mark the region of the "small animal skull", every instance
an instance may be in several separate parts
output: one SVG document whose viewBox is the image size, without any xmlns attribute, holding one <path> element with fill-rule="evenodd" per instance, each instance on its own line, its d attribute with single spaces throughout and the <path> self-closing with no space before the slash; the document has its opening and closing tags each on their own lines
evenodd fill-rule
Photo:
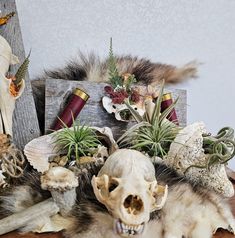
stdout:
<svg viewBox="0 0 235 238">
<path fill-rule="evenodd" d="M 104 96 L 102 99 L 103 106 L 109 114 L 114 113 L 116 119 L 120 121 L 129 121 L 129 119 L 128 119 L 123 116 L 125 113 L 125 112 L 129 112 L 129 111 L 128 107 L 124 104 L 115 104 L 113 103 L 111 98 Z M 138 105 L 131 105 L 133 109 L 137 111 L 141 116 L 143 116 L 145 111 L 142 107 L 141 109 Z"/>
<path fill-rule="evenodd" d="M 165 186 L 158 185 L 156 180 L 154 167 L 150 159 L 138 151 L 127 149 L 119 149 L 109 157 L 100 171 L 97 177 L 93 176 L 92 183 L 93 189 L 97 199 L 103 204 L 104 204 L 110 213 L 114 218 L 114 229 L 117 234 L 124 237 L 138 235 L 144 231 L 145 224 L 149 221 L 151 212 L 162 208 L 167 198 L 167 185 Z"/>
</svg>

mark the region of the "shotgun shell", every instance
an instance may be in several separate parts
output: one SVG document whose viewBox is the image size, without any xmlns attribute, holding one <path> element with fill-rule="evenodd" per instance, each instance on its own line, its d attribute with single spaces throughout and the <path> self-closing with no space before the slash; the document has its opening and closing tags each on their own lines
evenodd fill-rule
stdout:
<svg viewBox="0 0 235 238">
<path fill-rule="evenodd" d="M 173 99 L 171 93 L 167 93 L 163 95 L 161 105 L 161 112 L 165 111 L 173 102 Z M 177 116 L 175 109 L 174 107 L 167 117 L 167 119 L 173 122 L 177 125 L 179 125 L 178 119 Z"/>
<path fill-rule="evenodd" d="M 51 129 L 54 130 L 58 130 L 64 127 L 63 123 L 69 127 L 72 126 L 73 122 L 73 120 L 77 117 L 89 98 L 89 95 L 85 92 L 82 90 L 78 88 L 76 88 L 70 97 L 69 101 L 64 110 L 60 113 L 59 118 L 57 118 L 54 125 Z"/>
</svg>

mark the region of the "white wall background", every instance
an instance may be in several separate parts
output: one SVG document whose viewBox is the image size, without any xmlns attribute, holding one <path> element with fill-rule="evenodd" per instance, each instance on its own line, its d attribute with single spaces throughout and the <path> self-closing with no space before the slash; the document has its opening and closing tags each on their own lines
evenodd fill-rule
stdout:
<svg viewBox="0 0 235 238">
<path fill-rule="evenodd" d="M 196 59 L 204 63 L 199 69 L 199 78 L 179 86 L 188 90 L 188 123 L 200 120 L 205 122 L 209 131 L 215 133 L 222 127 L 228 125 L 235 128 L 235 32 L 235 0 L 205 0 L 201 1 L 191 0 L 101 0 L 97 1 L 77 0 L 16 0 L 26 52 L 32 48 L 30 71 L 31 78 L 40 74 L 44 68 L 50 68 L 62 65 L 80 50 L 86 52 L 93 50 L 102 56 L 108 55 L 109 37 L 113 37 L 115 53 L 136 55 L 146 57 L 156 61 L 180 65 L 192 60 Z M 235 160 L 229 164 L 235 170 Z"/>
</svg>

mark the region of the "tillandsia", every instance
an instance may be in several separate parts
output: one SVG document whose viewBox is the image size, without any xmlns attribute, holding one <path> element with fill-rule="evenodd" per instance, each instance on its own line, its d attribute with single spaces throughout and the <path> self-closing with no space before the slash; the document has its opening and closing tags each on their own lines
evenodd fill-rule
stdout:
<svg viewBox="0 0 235 238">
<path fill-rule="evenodd" d="M 146 111 L 144 116 L 140 116 L 131 106 L 127 99 L 125 102 L 131 113 L 137 122 L 138 123 L 129 129 L 119 138 L 118 142 L 121 147 L 127 147 L 141 151 L 146 152 L 150 156 L 158 156 L 162 158 L 168 153 L 171 144 L 181 128 L 175 124 L 167 119 L 167 117 L 172 111 L 176 104 L 178 99 L 171 105 L 165 110 L 161 114 L 161 104 L 163 96 L 164 86 L 164 81 L 159 91 L 159 95 L 155 103 L 152 102 L 152 100 L 146 100 Z"/>
<path fill-rule="evenodd" d="M 191 168 L 193 167 L 200 168 L 205 168 L 209 171 L 212 166 L 218 164 L 225 164 L 235 156 L 235 146 L 234 129 L 230 127 L 224 127 L 216 134 L 218 135 L 213 136 L 210 134 L 204 134 L 203 137 L 203 146 L 204 152 L 207 158 L 204 165 L 197 165 L 197 164 L 189 166 L 186 170 L 185 173 Z"/>
<path fill-rule="evenodd" d="M 82 125 L 78 122 L 74 122 L 72 127 L 70 129 L 65 123 L 61 122 L 63 124 L 64 128 L 56 132 L 54 136 L 55 136 L 55 140 L 54 142 L 57 149 L 62 151 L 65 150 L 67 154 L 68 159 L 71 160 L 75 159 L 79 161 L 81 156 L 91 156 L 94 149 L 95 148 L 97 148 L 100 144 L 100 142 L 97 135 L 96 136 L 95 130 L 87 126 L 83 125 Z"/>
</svg>

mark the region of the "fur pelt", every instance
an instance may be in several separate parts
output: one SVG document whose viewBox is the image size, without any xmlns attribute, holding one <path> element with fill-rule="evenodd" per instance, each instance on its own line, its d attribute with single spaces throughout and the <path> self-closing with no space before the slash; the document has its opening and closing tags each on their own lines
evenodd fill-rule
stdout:
<svg viewBox="0 0 235 238">
<path fill-rule="evenodd" d="M 139 238 L 204 238 L 211 238 L 211 227 L 219 220 L 229 221 L 232 226 L 234 226 L 234 221 L 228 205 L 224 199 L 213 192 L 205 189 L 188 181 L 183 177 L 179 176 L 175 171 L 162 164 L 155 163 L 156 178 L 159 184 L 168 184 L 169 188 L 168 198 L 162 210 L 153 212 L 148 223 L 146 224 L 144 233 Z M 76 191 L 77 195 L 76 203 L 67 218 L 68 224 L 68 229 L 64 232 L 64 236 L 68 238 L 121 238 L 113 232 L 113 218 L 104 205 L 97 201 L 92 188 L 91 181 L 92 176 L 97 174 L 101 167 L 99 166 L 92 166 L 89 171 L 84 172 L 79 175 L 79 186 Z M 24 178 L 19 186 L 12 188 L 11 191 L 1 195 L 1 209 L 0 216 L 4 217 L 12 213 L 18 212 L 49 197 L 49 193 L 40 189 L 39 174 L 27 174 Z M 23 230 L 25 232 L 33 228 L 34 224 L 28 224 Z"/>
<path fill-rule="evenodd" d="M 65 67 L 53 70 L 46 71 L 45 74 L 32 81 L 33 92 L 41 129 L 43 132 L 43 128 L 45 101 L 44 102 L 45 95 L 45 79 L 55 78 L 54 79 L 74 80 L 83 81 L 85 80 L 93 82 L 109 82 L 108 67 L 108 59 L 102 60 L 94 54 L 91 54 L 87 56 L 80 54 L 77 59 L 68 63 Z M 181 67 L 178 67 L 166 64 L 154 63 L 147 59 L 135 57 L 129 56 L 116 56 L 117 68 L 120 75 L 127 73 L 134 74 L 139 84 L 152 85 L 157 85 L 161 83 L 163 78 L 167 84 L 175 84 L 186 80 L 190 78 L 197 78 L 197 69 L 198 63 L 195 61 L 190 62 Z"/>
</svg>

